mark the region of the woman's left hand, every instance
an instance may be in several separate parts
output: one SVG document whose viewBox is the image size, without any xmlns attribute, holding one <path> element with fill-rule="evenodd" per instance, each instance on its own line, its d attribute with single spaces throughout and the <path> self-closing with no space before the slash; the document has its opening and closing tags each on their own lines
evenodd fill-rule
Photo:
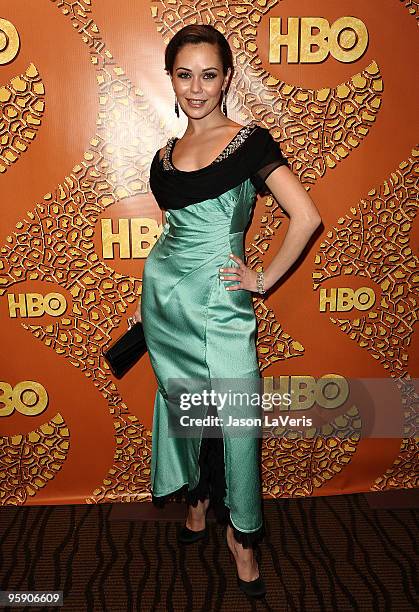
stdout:
<svg viewBox="0 0 419 612">
<path fill-rule="evenodd" d="M 234 285 L 226 286 L 226 290 L 234 290 L 245 289 L 253 292 L 257 292 L 257 286 L 256 282 L 257 278 L 257 273 L 251 269 L 247 267 L 241 258 L 233 254 L 229 255 L 238 265 L 238 267 L 228 268 L 220 268 L 220 280 L 227 280 L 225 281 L 237 280 L 240 284 Z"/>
</svg>

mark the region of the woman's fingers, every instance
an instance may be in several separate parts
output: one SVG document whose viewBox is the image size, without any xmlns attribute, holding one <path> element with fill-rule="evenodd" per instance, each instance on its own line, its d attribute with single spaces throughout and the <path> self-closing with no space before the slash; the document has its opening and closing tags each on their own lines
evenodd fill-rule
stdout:
<svg viewBox="0 0 419 612">
<path fill-rule="evenodd" d="M 219 270 L 222 275 L 226 274 L 226 273 L 231 275 L 232 274 L 239 275 L 243 272 L 240 269 L 236 268 L 223 268 Z"/>
<path fill-rule="evenodd" d="M 230 258 L 234 260 L 238 265 L 238 267 L 222 268 L 219 269 L 220 277 L 219 275 L 220 280 L 231 281 L 238 281 L 242 283 L 244 282 L 245 274 L 248 269 L 244 262 L 243 262 L 241 258 L 233 254 L 230 254 Z M 236 285 L 226 286 L 226 290 L 238 290 L 244 288 L 240 283 Z"/>
<path fill-rule="evenodd" d="M 140 322 L 142 321 L 141 317 L 141 313 L 140 309 L 137 309 L 133 315 L 132 318 L 136 322 Z"/>
<path fill-rule="evenodd" d="M 242 288 L 241 285 L 235 285 L 233 286 L 228 286 L 227 285 L 226 290 L 230 291 L 231 290 L 238 290 Z"/>
</svg>

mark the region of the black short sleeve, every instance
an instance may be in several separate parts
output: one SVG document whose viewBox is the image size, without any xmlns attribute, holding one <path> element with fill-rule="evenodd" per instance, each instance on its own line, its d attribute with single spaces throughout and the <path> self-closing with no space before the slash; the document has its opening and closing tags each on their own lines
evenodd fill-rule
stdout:
<svg viewBox="0 0 419 612">
<path fill-rule="evenodd" d="M 262 195 L 268 195 L 270 191 L 265 182 L 269 175 L 278 167 L 282 165 L 290 166 L 289 162 L 283 155 L 279 144 L 273 138 L 268 129 L 259 126 L 254 140 L 254 148 L 250 156 L 250 178 L 258 193 Z"/>
</svg>

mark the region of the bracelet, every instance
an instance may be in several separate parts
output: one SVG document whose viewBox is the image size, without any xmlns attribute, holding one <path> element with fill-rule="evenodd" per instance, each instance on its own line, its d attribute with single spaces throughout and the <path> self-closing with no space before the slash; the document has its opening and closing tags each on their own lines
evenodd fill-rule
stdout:
<svg viewBox="0 0 419 612">
<path fill-rule="evenodd" d="M 265 293 L 264 284 L 264 274 L 263 270 L 258 272 L 257 273 L 257 277 L 256 282 L 257 290 L 260 294 L 264 294 Z"/>
</svg>

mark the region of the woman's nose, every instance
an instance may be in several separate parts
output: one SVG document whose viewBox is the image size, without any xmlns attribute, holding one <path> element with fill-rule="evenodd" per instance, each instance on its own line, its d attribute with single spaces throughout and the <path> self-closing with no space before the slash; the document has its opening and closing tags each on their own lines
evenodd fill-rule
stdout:
<svg viewBox="0 0 419 612">
<path fill-rule="evenodd" d="M 198 92 L 196 93 L 202 92 L 202 85 L 200 81 L 199 77 L 192 79 L 190 88 L 192 92 Z"/>
</svg>

